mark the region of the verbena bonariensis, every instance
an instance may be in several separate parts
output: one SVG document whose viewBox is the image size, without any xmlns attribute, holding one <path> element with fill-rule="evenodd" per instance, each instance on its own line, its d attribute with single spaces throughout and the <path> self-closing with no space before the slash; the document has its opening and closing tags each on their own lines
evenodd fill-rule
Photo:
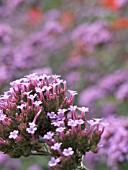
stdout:
<svg viewBox="0 0 128 170">
<path fill-rule="evenodd" d="M 48 164 L 51 169 L 65 170 L 82 169 L 81 160 L 82 162 L 82 155 L 83 155 L 90 150 L 94 152 L 98 152 L 98 144 L 104 129 L 105 124 L 101 122 L 101 119 L 86 120 L 85 113 L 89 111 L 87 107 L 81 107 L 73 106 L 74 97 L 78 92 L 66 89 L 66 81 L 59 78 L 61 76 L 53 75 L 48 76 L 44 74 L 42 75 L 32 74 L 20 79 L 10 83 L 11 87 L 9 91 L 5 92 L 0 98 L 0 150 L 14 158 L 17 158 L 21 156 L 38 155 L 49 155 L 52 157 Z"/>
<path fill-rule="evenodd" d="M 123 116 L 110 116 L 106 118 L 105 117 L 104 121 L 109 123 L 109 126 L 107 126 L 104 133 L 103 133 L 101 141 L 100 141 L 103 146 L 100 150 L 99 153 L 101 159 L 101 157 L 104 159 L 108 166 L 112 167 L 113 170 L 122 170 L 127 169 L 127 165 L 126 162 L 128 162 L 128 118 Z"/>
</svg>

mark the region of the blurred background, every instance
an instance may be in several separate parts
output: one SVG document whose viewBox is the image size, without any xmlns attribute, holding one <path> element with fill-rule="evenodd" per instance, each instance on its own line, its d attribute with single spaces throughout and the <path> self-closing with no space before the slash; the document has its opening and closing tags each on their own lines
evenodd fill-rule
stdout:
<svg viewBox="0 0 128 170">
<path fill-rule="evenodd" d="M 88 106 L 90 109 L 90 113 L 86 116 L 89 118 L 95 117 L 99 118 L 103 117 L 105 121 L 110 123 L 103 135 L 99 147 L 101 147 L 98 154 L 89 153 L 85 155 L 84 162 L 90 170 L 128 170 L 128 0 L 0 0 L 0 94 L 3 94 L 9 87 L 9 83 L 14 80 L 23 77 L 24 75 L 36 72 L 40 74 L 60 74 L 67 82 L 69 90 L 70 89 L 78 91 L 79 95 L 76 97 L 75 104 L 78 103 L 79 106 Z M 17 159 L 12 159 L 0 152 L 0 170 L 48 170 L 47 163 L 50 158 L 42 157 L 33 157 Z"/>
</svg>

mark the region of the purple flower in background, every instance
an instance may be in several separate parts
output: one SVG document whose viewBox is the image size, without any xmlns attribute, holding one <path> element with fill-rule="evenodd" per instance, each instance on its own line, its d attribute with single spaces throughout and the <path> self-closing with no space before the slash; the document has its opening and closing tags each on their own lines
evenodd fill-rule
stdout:
<svg viewBox="0 0 128 170">
<path fill-rule="evenodd" d="M 80 75 L 81 77 L 80 72 L 74 71 L 72 73 L 71 71 L 68 75 L 67 74 L 65 78 L 68 83 L 71 87 L 75 85 L 73 84 L 77 84 L 80 80 Z"/>
<path fill-rule="evenodd" d="M 43 170 L 42 167 L 38 166 L 40 165 L 35 164 L 31 166 L 27 169 L 30 170 Z"/>
<path fill-rule="evenodd" d="M 109 102 L 105 102 L 105 104 L 103 104 L 101 110 L 102 108 L 102 112 L 104 116 L 105 114 L 105 117 L 109 115 L 111 115 L 117 113 L 117 105 L 114 103 Z"/>
<path fill-rule="evenodd" d="M 115 72 L 108 75 L 104 77 L 100 80 L 98 84 L 100 85 L 98 86 L 104 89 L 109 91 L 113 91 L 122 83 L 127 80 L 128 75 L 128 71 L 126 70 L 117 70 L 119 71 L 115 71 Z"/>
<path fill-rule="evenodd" d="M 104 122 L 110 123 L 109 124 L 109 126 L 106 126 L 105 130 L 102 136 L 101 141 L 102 146 L 99 152 L 100 159 L 101 158 L 102 158 L 106 161 L 108 166 L 112 167 L 113 170 L 117 169 L 118 170 L 120 169 L 119 166 L 120 163 L 124 163 L 123 162 L 128 160 L 127 154 L 128 152 L 128 144 L 127 146 L 128 140 L 128 119 L 127 117 L 119 116 L 113 117 L 115 116 L 109 116 L 106 118 L 104 118 Z"/>
<path fill-rule="evenodd" d="M 115 94 L 116 98 L 119 100 L 123 101 L 128 98 L 128 83 L 125 83 L 121 85 L 117 90 Z"/>
<path fill-rule="evenodd" d="M 10 36 L 12 32 L 12 30 L 10 26 L 6 24 L 0 24 L 0 41 L 1 41 L 5 44 L 7 44 L 11 42 L 11 37 Z"/>
<path fill-rule="evenodd" d="M 85 23 L 80 25 L 73 31 L 72 36 L 72 40 L 76 42 L 76 43 L 79 42 L 83 45 L 85 49 L 89 51 L 93 51 L 98 45 L 107 43 L 108 42 L 111 40 L 111 36 L 112 36 L 110 32 L 107 29 L 105 23 L 98 21 L 100 22 L 89 23 Z"/>
<path fill-rule="evenodd" d="M 44 29 L 47 33 L 48 34 L 52 33 L 50 34 L 57 34 L 55 33 L 59 34 L 62 33 L 64 28 L 63 27 L 59 22 L 53 21 L 48 21 L 50 22 L 46 22 Z"/>
<path fill-rule="evenodd" d="M 79 104 L 82 105 L 88 105 L 95 101 L 96 100 L 101 98 L 104 97 L 105 93 L 105 91 L 98 87 L 94 86 L 93 87 L 89 87 L 85 89 L 85 90 L 80 93 L 79 98 Z"/>
<path fill-rule="evenodd" d="M 6 161 L 8 161 L 9 157 L 8 155 L 3 153 L 4 152 L 0 152 L 0 164 L 5 164 Z"/>
<path fill-rule="evenodd" d="M 13 170 L 17 170 L 21 168 L 21 161 L 16 159 L 12 159 L 10 158 L 6 163 L 4 166 L 5 166 L 5 169 Z"/>
<path fill-rule="evenodd" d="M 51 9 L 48 11 L 46 11 L 45 16 L 46 21 L 47 20 L 54 21 L 58 19 L 60 15 L 60 11 L 57 9 Z"/>
<path fill-rule="evenodd" d="M 16 170 L 21 168 L 21 164 L 20 160 L 16 159 L 13 159 L 11 158 L 7 155 L 1 152 L 0 153 L 0 164 L 1 168 L 12 170 Z"/>
</svg>

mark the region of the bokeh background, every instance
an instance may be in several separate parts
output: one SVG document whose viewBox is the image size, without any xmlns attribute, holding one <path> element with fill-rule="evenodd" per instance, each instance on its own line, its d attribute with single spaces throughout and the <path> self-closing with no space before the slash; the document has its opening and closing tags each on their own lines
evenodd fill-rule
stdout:
<svg viewBox="0 0 128 170">
<path fill-rule="evenodd" d="M 100 149 L 98 154 L 88 153 L 85 157 L 84 162 L 90 170 L 128 170 L 128 0 L 0 0 L 0 94 L 2 95 L 9 87 L 9 83 L 14 80 L 23 77 L 24 75 L 36 72 L 40 74 L 60 74 L 67 82 L 69 89 L 76 90 L 79 94 L 76 98 L 75 102 L 80 106 L 88 106 L 91 112 L 86 116 L 89 118 L 93 117 L 104 118 L 104 121 L 109 122 L 109 125 L 103 135 L 100 145 L 99 144 Z M 47 163 L 50 158 L 42 157 L 33 157 L 17 159 L 12 159 L 0 152 L 0 170 L 48 170 Z"/>
</svg>

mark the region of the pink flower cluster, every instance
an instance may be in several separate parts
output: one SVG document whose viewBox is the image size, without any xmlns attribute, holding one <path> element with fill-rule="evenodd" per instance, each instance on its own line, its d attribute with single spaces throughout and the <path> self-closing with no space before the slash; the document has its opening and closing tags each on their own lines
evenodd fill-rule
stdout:
<svg viewBox="0 0 128 170">
<path fill-rule="evenodd" d="M 75 93 L 73 91 L 69 91 L 69 97 L 65 97 L 66 87 L 66 82 L 58 78 L 61 76 L 53 75 L 49 76 L 45 75 L 40 75 L 32 74 L 25 77 L 10 83 L 12 87 L 6 92 L 0 96 L 0 130 L 1 134 L 0 143 L 1 143 L 0 150 L 8 154 L 12 157 L 18 157 L 22 155 L 26 156 L 30 154 L 34 145 L 36 145 L 37 141 L 39 140 L 39 136 L 45 133 L 49 127 L 50 123 L 47 116 L 47 112 L 50 112 L 52 110 L 56 111 L 60 106 L 65 108 L 69 106 L 73 102 Z M 22 151 L 20 145 L 24 145 Z M 25 151 L 26 142 L 28 146 Z M 16 145 L 14 150 L 12 145 Z"/>
<path fill-rule="evenodd" d="M 66 81 L 62 80 L 59 75 L 38 75 L 34 73 L 18 80 L 11 82 L 11 88 L 0 97 L 0 151 L 6 153 L 12 157 L 28 156 L 34 154 L 41 154 L 43 155 L 50 154 L 52 157 L 48 164 L 51 169 L 75 169 L 78 165 L 79 167 L 82 160 L 82 156 L 89 150 L 95 152 L 99 151 L 97 145 L 99 141 L 104 130 L 105 124 L 100 121 L 103 119 L 98 119 L 86 120 L 86 113 L 90 110 L 86 107 L 73 106 L 74 96 L 77 95 L 77 92 L 72 90 L 67 90 Z"/>
<path fill-rule="evenodd" d="M 89 111 L 87 107 L 82 107 L 72 106 L 72 104 L 69 108 L 65 109 L 59 109 L 57 113 L 53 112 L 48 112 L 47 114 L 50 119 L 50 121 L 54 128 L 54 131 L 50 131 L 45 134 L 42 139 L 49 147 L 52 157 L 48 164 L 51 169 L 69 169 L 67 168 L 74 169 L 76 166 L 77 168 L 76 161 L 78 165 L 80 162 L 78 164 L 78 152 L 79 154 L 79 159 L 89 150 L 96 152 L 98 151 L 97 145 L 102 133 L 103 133 L 104 129 L 105 123 L 102 123 L 102 119 L 94 119 L 86 121 L 86 113 Z"/>
</svg>

